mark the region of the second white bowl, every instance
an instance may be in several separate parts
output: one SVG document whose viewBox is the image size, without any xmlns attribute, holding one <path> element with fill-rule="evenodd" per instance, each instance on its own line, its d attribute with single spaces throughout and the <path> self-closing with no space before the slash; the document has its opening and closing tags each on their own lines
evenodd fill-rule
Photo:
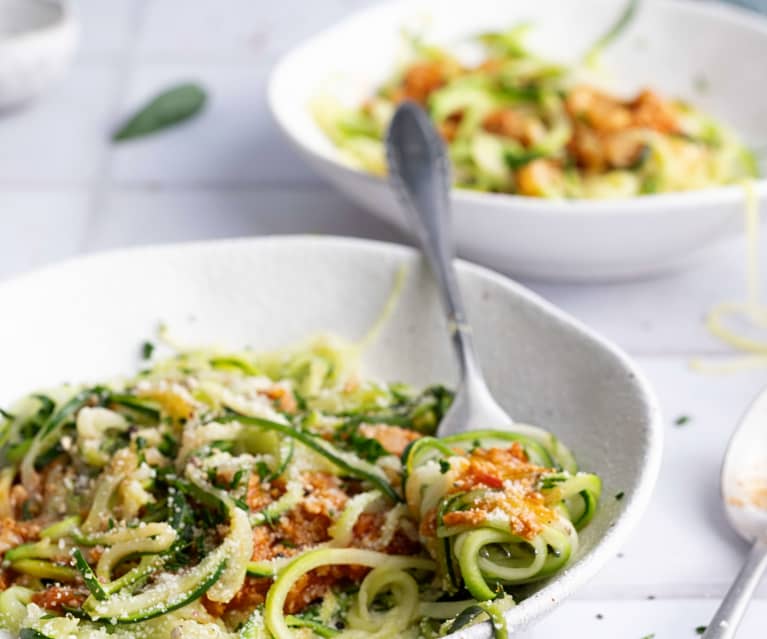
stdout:
<svg viewBox="0 0 767 639">
<path fill-rule="evenodd" d="M 306 42 L 285 57 L 272 74 L 269 89 L 270 106 L 280 126 L 317 172 L 366 209 L 405 229 L 405 221 L 386 181 L 347 165 L 311 117 L 309 102 L 332 84 L 344 101 L 357 101 L 370 94 L 396 67 L 404 27 L 429 26 L 425 31 L 432 41 L 448 44 L 489 29 L 498 30 L 523 21 L 535 23 L 535 49 L 554 58 L 572 61 L 584 52 L 623 6 L 614 0 L 507 2 L 499 0 L 401 0 L 365 10 Z M 639 277 L 664 271 L 685 263 L 719 238 L 741 229 L 746 189 L 738 185 L 698 191 L 610 201 L 556 201 L 454 190 L 452 197 L 458 246 L 461 255 L 516 275 L 553 280 L 605 281 Z M 651 85 L 668 95 L 685 98 L 734 126 L 752 148 L 767 145 L 767 95 L 760 60 L 767 58 L 767 20 L 744 11 L 709 2 L 647 0 L 624 36 L 605 54 L 605 66 L 616 71 L 615 88 L 623 93 Z M 767 199 L 767 180 L 759 180 L 755 186 L 761 200 Z M 695 90 L 703 78 L 709 88 L 705 93 Z"/>
<path fill-rule="evenodd" d="M 68 2 L 64 0 L 0 0 L 0 110 L 18 106 L 36 97 L 63 76 L 74 56 L 79 33 L 77 23 Z"/>
</svg>

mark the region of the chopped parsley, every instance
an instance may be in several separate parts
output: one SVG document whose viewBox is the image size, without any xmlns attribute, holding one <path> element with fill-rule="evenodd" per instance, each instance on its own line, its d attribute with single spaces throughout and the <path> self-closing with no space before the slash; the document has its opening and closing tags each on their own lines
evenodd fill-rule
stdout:
<svg viewBox="0 0 767 639">
<path fill-rule="evenodd" d="M 33 510 L 34 504 L 33 499 L 29 498 L 24 500 L 21 507 L 21 521 L 27 521 L 31 519 L 35 516 Z"/>
<path fill-rule="evenodd" d="M 249 512 L 249 508 L 248 504 L 242 499 L 240 498 L 233 498 L 233 501 L 236 506 L 246 512 Z"/>
<path fill-rule="evenodd" d="M 171 435 L 167 433 L 162 434 L 162 442 L 157 447 L 158 451 L 166 457 L 173 458 L 177 455 L 180 447 L 178 441 Z"/>
<path fill-rule="evenodd" d="M 440 471 L 441 474 L 445 474 L 449 471 L 451 466 L 449 462 L 443 459 L 439 461 Z"/>
<path fill-rule="evenodd" d="M 680 415 L 675 419 L 674 424 L 677 426 L 682 426 L 687 424 L 691 421 L 691 417 L 687 415 Z"/>
<path fill-rule="evenodd" d="M 143 360 L 149 360 L 152 356 L 155 349 L 155 345 L 149 341 L 144 341 L 141 347 L 141 352 Z"/>
<path fill-rule="evenodd" d="M 267 463 L 263 461 L 258 461 L 255 466 L 255 469 L 260 481 L 263 482 L 269 478 L 271 474 L 271 469 Z"/>
<path fill-rule="evenodd" d="M 624 491 L 619 491 L 615 496 L 615 500 L 618 501 L 622 500 L 623 499 L 625 495 Z"/>
<path fill-rule="evenodd" d="M 698 635 L 703 635 L 708 627 L 705 625 L 700 625 L 695 628 L 695 633 Z"/>
<path fill-rule="evenodd" d="M 362 436 L 352 432 L 346 440 L 346 442 L 354 451 L 361 458 L 369 462 L 374 463 L 380 458 L 389 454 L 380 442 L 375 439 Z"/>
<path fill-rule="evenodd" d="M 710 84 L 709 80 L 706 76 L 702 74 L 697 74 L 693 79 L 693 87 L 696 92 L 702 95 L 707 93 L 710 89 Z"/>
<path fill-rule="evenodd" d="M 264 524 L 270 527 L 275 527 L 279 520 L 281 516 L 270 513 L 266 508 L 260 512 L 260 513 L 264 520 Z"/>
<path fill-rule="evenodd" d="M 234 474 L 230 484 L 229 488 L 233 490 L 238 488 L 244 475 L 244 469 L 238 469 Z"/>
<path fill-rule="evenodd" d="M 543 490 L 549 490 L 555 487 L 559 483 L 566 481 L 567 478 L 560 475 L 552 475 L 541 478 L 540 483 L 540 488 Z"/>
</svg>

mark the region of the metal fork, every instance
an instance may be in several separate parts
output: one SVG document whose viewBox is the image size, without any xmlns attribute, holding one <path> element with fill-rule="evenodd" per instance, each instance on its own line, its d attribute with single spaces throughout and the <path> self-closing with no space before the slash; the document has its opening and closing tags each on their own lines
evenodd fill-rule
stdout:
<svg viewBox="0 0 767 639">
<path fill-rule="evenodd" d="M 452 406 L 441 422 L 437 435 L 444 436 L 485 428 L 501 429 L 512 424 L 513 420 L 498 404 L 490 393 L 481 370 L 453 266 L 454 248 L 451 234 L 449 193 L 451 184 L 449 164 L 445 146 L 426 113 L 416 103 L 404 102 L 398 108 L 389 127 L 386 142 L 390 181 L 415 231 L 423 253 L 434 275 L 446 314 L 448 327 L 459 365 L 460 383 Z"/>
</svg>

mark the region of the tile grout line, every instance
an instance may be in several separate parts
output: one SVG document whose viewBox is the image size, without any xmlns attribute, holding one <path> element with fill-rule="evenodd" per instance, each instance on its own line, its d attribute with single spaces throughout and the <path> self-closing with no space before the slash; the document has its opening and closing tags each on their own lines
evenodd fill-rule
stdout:
<svg viewBox="0 0 767 639">
<path fill-rule="evenodd" d="M 171 53 L 164 55 L 136 53 L 135 62 L 139 65 L 154 66 L 171 66 L 200 65 L 214 69 L 226 67 L 241 70 L 261 69 L 269 72 L 283 56 L 288 53 L 289 49 L 264 54 L 257 52 L 252 53 L 216 55 L 204 52 L 196 53 Z M 103 55 L 96 53 L 90 53 L 82 55 L 77 61 L 78 65 L 95 67 L 112 64 L 119 64 L 122 56 L 118 53 L 107 53 Z"/>
<path fill-rule="evenodd" d="M 126 96 L 135 67 L 138 38 L 147 12 L 148 0 L 138 0 L 132 18 L 132 23 L 127 46 L 119 55 L 115 65 L 115 79 L 116 85 L 113 90 L 113 98 L 109 109 L 110 123 L 116 121 Z M 82 236 L 79 249 L 81 254 L 89 252 L 94 248 L 92 244 L 93 230 L 100 222 L 100 217 L 105 214 L 107 200 L 110 192 L 113 157 L 114 152 L 111 140 L 106 138 L 104 144 L 99 170 L 92 182 L 86 220 L 86 227 Z"/>
<path fill-rule="evenodd" d="M 727 583 L 705 585 L 672 583 L 660 584 L 639 584 L 628 583 L 617 585 L 591 585 L 591 590 L 584 593 L 574 593 L 567 601 L 590 602 L 613 601 L 668 601 L 679 600 L 720 601 L 725 595 L 731 584 Z M 753 595 L 753 600 L 767 601 L 767 592 L 759 591 Z"/>
<path fill-rule="evenodd" d="M 299 192 L 324 191 L 342 198 L 342 194 L 321 180 L 314 181 L 308 180 L 294 181 L 287 180 L 243 181 L 222 182 L 218 181 L 158 182 L 150 180 L 144 180 L 114 181 L 111 185 L 119 190 L 141 192 L 176 192 L 201 191 L 224 192 L 261 191 L 284 191 L 288 189 Z M 8 191 L 17 190 L 62 190 L 87 188 L 93 180 L 78 180 L 46 181 L 26 180 L 9 180 L 0 178 L 0 189 Z"/>
</svg>

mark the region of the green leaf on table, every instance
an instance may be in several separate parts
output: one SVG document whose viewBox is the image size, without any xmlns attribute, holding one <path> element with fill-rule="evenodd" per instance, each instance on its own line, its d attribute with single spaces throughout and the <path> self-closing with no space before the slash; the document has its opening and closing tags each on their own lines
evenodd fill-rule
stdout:
<svg viewBox="0 0 767 639">
<path fill-rule="evenodd" d="M 175 86 L 164 91 L 154 98 L 121 126 L 113 136 L 113 141 L 118 142 L 154 134 L 170 127 L 175 126 L 197 115 L 203 108 L 207 99 L 207 94 L 203 88 L 195 84 L 188 83 Z"/>
</svg>

